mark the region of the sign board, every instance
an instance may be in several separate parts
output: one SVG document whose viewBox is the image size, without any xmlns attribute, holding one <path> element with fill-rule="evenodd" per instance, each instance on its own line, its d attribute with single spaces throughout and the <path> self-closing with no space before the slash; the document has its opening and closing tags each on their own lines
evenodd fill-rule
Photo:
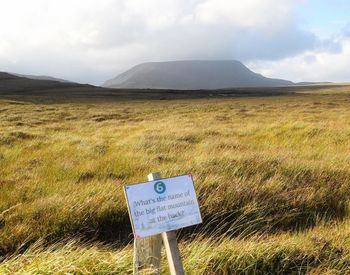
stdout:
<svg viewBox="0 0 350 275">
<path fill-rule="evenodd" d="M 126 195 L 129 213 L 132 223 L 133 231 L 136 238 L 141 238 L 197 224 L 201 223 L 202 220 L 191 174 L 162 179 L 138 184 L 126 185 L 124 189 Z"/>
</svg>

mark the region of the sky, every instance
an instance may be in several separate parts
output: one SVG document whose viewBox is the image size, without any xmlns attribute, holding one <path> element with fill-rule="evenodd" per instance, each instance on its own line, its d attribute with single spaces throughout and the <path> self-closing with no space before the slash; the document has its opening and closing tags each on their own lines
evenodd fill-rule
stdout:
<svg viewBox="0 0 350 275">
<path fill-rule="evenodd" d="M 144 0 L 0 0 L 0 71 L 39 75 L 49 75 L 73 81 L 98 85 L 139 63 L 155 61 L 188 60 L 192 59 L 211 60 L 235 59 L 241 61 L 251 69 L 266 76 L 297 81 L 321 81 L 350 82 L 350 1 L 344 0 Z"/>
</svg>

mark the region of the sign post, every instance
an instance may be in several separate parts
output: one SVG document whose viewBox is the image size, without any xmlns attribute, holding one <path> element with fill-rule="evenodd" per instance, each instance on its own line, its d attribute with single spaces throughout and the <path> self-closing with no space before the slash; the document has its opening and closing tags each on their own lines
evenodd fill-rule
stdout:
<svg viewBox="0 0 350 275">
<path fill-rule="evenodd" d="M 176 238 L 175 230 L 185 227 L 201 223 L 202 220 L 196 195 L 193 182 L 191 175 L 184 175 L 170 178 L 160 179 L 159 173 L 149 174 L 149 182 L 124 186 L 124 188 L 130 217 L 135 238 L 134 270 L 134 274 L 139 274 L 147 269 L 153 274 L 159 274 L 160 270 L 161 235 L 166 250 L 170 271 L 172 275 L 180 275 L 185 274 Z"/>
<path fill-rule="evenodd" d="M 159 275 L 160 273 L 160 265 L 161 255 L 162 239 L 160 234 L 144 238 L 135 238 L 134 243 L 134 262 L 133 267 L 134 269 L 133 274 L 138 275 L 144 273 Z M 151 181 L 155 180 L 160 179 L 160 173 L 152 173 L 148 175 L 148 180 Z"/>
<path fill-rule="evenodd" d="M 166 232 L 162 233 L 162 237 L 163 241 L 166 251 L 169 267 L 171 274 L 178 275 L 184 275 L 185 274 L 182 262 L 181 255 L 179 250 L 175 231 L 169 231 L 171 232 Z"/>
</svg>

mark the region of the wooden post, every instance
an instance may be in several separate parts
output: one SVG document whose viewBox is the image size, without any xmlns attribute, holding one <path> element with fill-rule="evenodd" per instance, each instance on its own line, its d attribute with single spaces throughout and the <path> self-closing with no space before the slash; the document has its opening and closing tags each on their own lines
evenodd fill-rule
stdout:
<svg viewBox="0 0 350 275">
<path fill-rule="evenodd" d="M 181 255 L 179 250 L 175 231 L 169 231 L 171 232 L 166 232 L 162 233 L 162 237 L 163 241 L 166 251 L 169 267 L 171 274 L 172 275 L 183 275 L 185 274 L 181 258 Z"/>
<path fill-rule="evenodd" d="M 175 231 L 166 232 L 153 236 L 139 239 L 135 239 L 134 244 L 134 275 L 145 274 L 153 274 L 160 275 L 160 265 L 161 255 L 162 239 L 165 247 L 171 275 L 183 275 L 185 274 L 177 241 Z M 148 180 L 151 181 L 161 179 L 160 173 L 152 173 L 148 175 Z"/>
<path fill-rule="evenodd" d="M 160 234 L 153 236 L 134 240 L 134 275 L 145 274 L 152 274 L 156 275 L 160 274 L 160 265 L 161 255 L 162 239 Z M 148 175 L 148 180 L 151 181 L 155 180 L 160 179 L 160 173 L 152 173 Z"/>
</svg>

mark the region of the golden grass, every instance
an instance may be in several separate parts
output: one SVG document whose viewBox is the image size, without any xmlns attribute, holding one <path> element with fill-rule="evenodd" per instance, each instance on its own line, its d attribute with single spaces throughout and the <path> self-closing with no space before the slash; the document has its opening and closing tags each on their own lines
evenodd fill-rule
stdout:
<svg viewBox="0 0 350 275">
<path fill-rule="evenodd" d="M 348 274 L 350 267 L 349 237 L 350 231 L 349 222 L 340 225 L 326 226 L 320 226 L 303 233 L 286 233 L 269 236 L 255 236 L 244 239 L 236 238 L 232 239 L 224 238 L 219 239 L 197 236 L 197 239 L 190 242 L 182 242 L 180 246 L 182 253 L 186 274 L 299 274 Z M 120 249 L 98 243 L 88 244 L 73 239 L 64 243 L 58 243 L 43 249 L 43 244 L 39 241 L 22 254 L 11 257 L 0 265 L 0 272 L 6 274 L 124 274 L 132 274 L 132 247 L 130 246 Z M 164 253 L 161 266 L 163 274 L 168 274 L 168 269 Z"/>
<path fill-rule="evenodd" d="M 148 101 L 98 101 L 51 103 L 32 103 L 25 100 L 0 100 L 0 257 L 12 256 L 0 265 L 0 273 L 50 272 L 93 273 L 113 272 L 122 274 L 131 270 L 131 248 L 115 250 L 108 245 L 122 247 L 131 240 L 131 230 L 122 191 L 122 184 L 144 181 L 148 173 L 158 171 L 165 177 L 189 172 L 193 173 L 204 218 L 204 225 L 181 232 L 186 269 L 191 274 L 221 274 L 233 273 L 234 269 L 249 274 L 260 271 L 276 273 L 292 271 L 308 272 L 348 270 L 350 244 L 340 242 L 349 236 L 348 217 L 350 189 L 350 91 L 341 86 L 338 94 L 336 88 L 328 92 L 268 97 Z M 334 258 L 333 248 L 322 250 L 310 235 L 322 231 L 321 244 L 331 234 L 332 247 L 342 247 L 341 256 Z M 60 246 L 54 243 L 79 236 L 81 242 Z M 39 240 L 43 244 L 26 250 Z M 104 242 L 107 246 L 96 245 L 93 241 Z M 80 244 L 88 240 L 90 245 Z M 322 260 L 314 260 L 322 255 Z"/>
</svg>

